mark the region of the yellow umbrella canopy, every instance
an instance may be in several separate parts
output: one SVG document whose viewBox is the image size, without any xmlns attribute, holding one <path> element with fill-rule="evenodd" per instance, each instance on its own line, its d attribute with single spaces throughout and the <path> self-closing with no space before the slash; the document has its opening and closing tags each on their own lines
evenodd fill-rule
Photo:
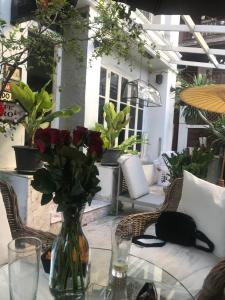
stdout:
<svg viewBox="0 0 225 300">
<path fill-rule="evenodd" d="M 193 87 L 187 88 L 183 90 L 180 94 L 180 96 L 181 100 L 187 104 L 195 107 L 201 109 L 217 113 L 225 114 L 225 84 L 212 84 L 212 85 Z"/>
</svg>

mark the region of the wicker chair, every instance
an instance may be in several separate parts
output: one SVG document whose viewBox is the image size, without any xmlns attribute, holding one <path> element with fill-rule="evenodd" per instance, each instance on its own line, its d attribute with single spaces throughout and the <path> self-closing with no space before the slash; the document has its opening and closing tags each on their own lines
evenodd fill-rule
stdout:
<svg viewBox="0 0 225 300">
<path fill-rule="evenodd" d="M 183 180 L 181 179 L 177 179 L 173 181 L 173 182 L 167 190 L 164 202 L 160 209 L 153 212 L 141 213 L 130 215 L 122 219 L 118 226 L 125 224 L 128 222 L 132 221 L 133 225 L 133 235 L 135 236 L 143 234 L 147 227 L 152 224 L 156 222 L 158 218 L 162 211 L 168 210 L 171 211 L 176 211 L 178 207 L 181 196 Z"/>
<path fill-rule="evenodd" d="M 45 232 L 27 227 L 23 224 L 21 219 L 19 215 L 18 205 L 17 201 L 17 197 L 14 190 L 12 186 L 6 182 L 0 181 L 0 189 L 2 194 L 3 200 L 6 210 L 8 220 L 11 231 L 12 237 L 13 239 L 18 237 L 25 236 L 31 236 L 39 238 L 42 242 L 42 249 L 44 250 L 49 247 L 52 243 L 55 237 L 55 235 L 51 233 Z"/>
<path fill-rule="evenodd" d="M 148 226 L 156 222 L 158 218 L 163 211 L 176 211 L 178 207 L 181 196 L 182 190 L 183 180 L 179 178 L 173 181 L 168 190 L 166 194 L 165 200 L 161 208 L 154 212 L 140 213 L 127 216 L 122 219 L 118 225 L 118 229 L 122 225 L 128 222 L 132 221 L 133 225 L 133 235 L 136 236 L 140 235 L 144 233 Z M 224 289 L 225 291 L 225 260 L 222 260 L 211 270 L 205 279 L 202 288 L 197 297 L 197 300 L 225 300 Z"/>
</svg>

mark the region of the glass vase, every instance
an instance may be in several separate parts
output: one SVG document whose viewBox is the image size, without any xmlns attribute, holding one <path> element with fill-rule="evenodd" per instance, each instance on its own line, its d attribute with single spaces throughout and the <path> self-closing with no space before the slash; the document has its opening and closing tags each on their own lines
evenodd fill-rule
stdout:
<svg viewBox="0 0 225 300">
<path fill-rule="evenodd" d="M 81 224 L 82 210 L 78 209 L 74 212 L 68 211 L 63 213 L 64 219 L 60 233 L 53 244 L 51 255 L 51 264 L 49 282 L 50 290 L 55 299 L 65 300 L 70 299 L 84 299 L 85 291 L 89 283 L 90 264 L 89 261 L 89 247 L 88 242 L 82 230 Z"/>
</svg>

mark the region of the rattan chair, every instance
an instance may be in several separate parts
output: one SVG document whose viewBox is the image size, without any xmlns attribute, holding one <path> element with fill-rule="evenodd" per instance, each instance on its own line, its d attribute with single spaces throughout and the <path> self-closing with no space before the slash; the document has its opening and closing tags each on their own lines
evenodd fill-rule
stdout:
<svg viewBox="0 0 225 300">
<path fill-rule="evenodd" d="M 135 236 L 140 235 L 144 233 L 148 226 L 156 222 L 162 211 L 176 211 L 178 207 L 181 197 L 183 181 L 181 178 L 174 180 L 167 190 L 165 200 L 162 207 L 158 211 L 152 212 L 134 214 L 123 218 L 118 225 L 118 229 L 122 225 L 132 221 L 133 225 L 133 235 Z M 224 289 L 225 291 L 225 260 L 222 260 L 211 270 L 204 281 L 203 286 L 196 299 L 199 300 L 225 300 Z"/>
<path fill-rule="evenodd" d="M 133 235 L 135 236 L 143 234 L 147 227 L 152 224 L 156 222 L 158 218 L 162 211 L 168 210 L 172 211 L 176 211 L 178 207 L 181 196 L 183 180 L 181 179 L 177 179 L 173 181 L 173 182 L 170 186 L 166 192 L 165 199 L 163 205 L 157 210 L 153 212 L 142 213 L 134 214 L 128 216 L 122 219 L 120 223 L 117 225 L 119 226 L 128 222 L 132 221 L 133 225 Z"/>
<path fill-rule="evenodd" d="M 6 182 L 0 181 L 0 189 L 2 194 L 3 200 L 6 210 L 8 220 L 11 231 L 12 237 L 13 239 L 18 237 L 27 236 L 31 236 L 39 238 L 42 242 L 42 246 L 43 250 L 51 246 L 55 236 L 54 234 L 48 232 L 44 232 L 40 230 L 33 229 L 24 225 L 20 217 L 18 208 L 17 197 L 15 192 L 13 188 L 10 184 Z"/>
</svg>

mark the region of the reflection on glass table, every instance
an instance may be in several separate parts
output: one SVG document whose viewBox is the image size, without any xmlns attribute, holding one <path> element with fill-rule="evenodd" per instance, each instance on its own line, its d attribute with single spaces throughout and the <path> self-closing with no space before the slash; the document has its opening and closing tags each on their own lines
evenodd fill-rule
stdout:
<svg viewBox="0 0 225 300">
<path fill-rule="evenodd" d="M 137 294 L 145 283 L 146 282 L 154 282 L 157 292 L 158 297 L 157 300 L 183 300 L 194 299 L 185 287 L 174 277 L 162 269 L 145 260 L 132 255 L 129 256 L 128 278 L 113 282 L 111 278 L 111 271 L 110 267 L 111 257 L 111 250 L 92 248 L 91 251 L 91 266 L 90 283 L 89 288 L 86 294 L 85 300 L 136 300 Z M 37 300 L 52 300 L 53 298 L 50 294 L 48 286 L 48 276 L 41 268 L 40 273 Z M 8 267 L 6 266 L 0 268 L 0 281 L 1 299 L 9 300 L 8 281 Z M 120 299 L 118 299 L 118 295 L 120 295 Z"/>
</svg>

